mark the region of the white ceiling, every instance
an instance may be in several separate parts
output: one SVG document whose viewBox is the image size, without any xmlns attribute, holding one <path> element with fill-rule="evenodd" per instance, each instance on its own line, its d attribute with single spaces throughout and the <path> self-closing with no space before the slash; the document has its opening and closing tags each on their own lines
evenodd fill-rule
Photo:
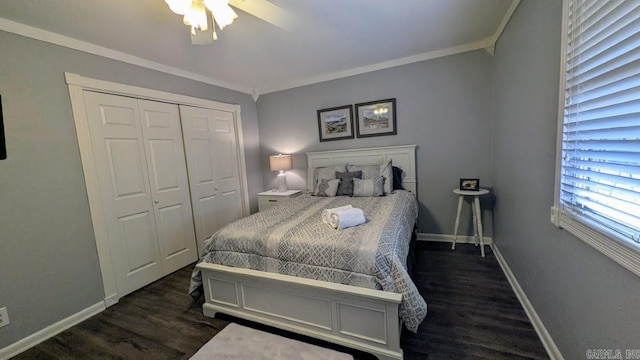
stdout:
<svg viewBox="0 0 640 360">
<path fill-rule="evenodd" d="M 274 4 L 296 15 L 299 25 L 292 31 L 286 31 L 237 9 L 239 17 L 233 23 L 218 33 L 218 40 L 208 45 L 191 45 L 188 27 L 182 24 L 182 17 L 171 12 L 163 0 L 1 0 L 0 5 L 0 29 L 19 34 L 175 74 L 255 95 L 265 93 L 459 52 L 492 47 L 518 4 L 519 0 L 270 0 Z"/>
</svg>

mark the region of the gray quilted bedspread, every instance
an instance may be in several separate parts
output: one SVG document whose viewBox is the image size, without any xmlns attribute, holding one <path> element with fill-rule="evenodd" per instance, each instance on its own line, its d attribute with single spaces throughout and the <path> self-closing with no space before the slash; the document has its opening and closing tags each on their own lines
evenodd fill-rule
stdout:
<svg viewBox="0 0 640 360">
<path fill-rule="evenodd" d="M 202 261 L 236 267 L 247 268 L 356 286 L 378 289 L 402 294 L 402 302 L 399 309 L 401 318 L 408 329 L 415 332 L 426 315 L 427 305 L 407 273 L 406 264 L 410 241 L 418 210 L 415 197 L 406 191 L 398 190 L 391 194 L 381 197 L 335 197 L 331 198 L 315 197 L 305 194 L 227 225 L 207 240 Z M 364 210 L 366 224 L 342 230 L 337 230 L 322 222 L 321 213 L 323 209 L 349 205 Z M 190 294 L 202 285 L 201 272 L 196 268 L 193 273 L 190 288 Z"/>
</svg>

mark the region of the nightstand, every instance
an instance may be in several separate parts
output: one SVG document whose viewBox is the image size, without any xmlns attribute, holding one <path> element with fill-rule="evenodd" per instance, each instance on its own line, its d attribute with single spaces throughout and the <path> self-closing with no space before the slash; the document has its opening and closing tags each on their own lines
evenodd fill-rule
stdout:
<svg viewBox="0 0 640 360">
<path fill-rule="evenodd" d="M 270 190 L 272 191 L 266 191 L 258 194 L 259 207 L 259 211 L 263 211 L 268 208 L 275 205 L 279 202 L 281 202 L 287 199 L 294 198 L 301 194 L 301 190 L 290 190 L 283 192 L 276 191 Z"/>
</svg>

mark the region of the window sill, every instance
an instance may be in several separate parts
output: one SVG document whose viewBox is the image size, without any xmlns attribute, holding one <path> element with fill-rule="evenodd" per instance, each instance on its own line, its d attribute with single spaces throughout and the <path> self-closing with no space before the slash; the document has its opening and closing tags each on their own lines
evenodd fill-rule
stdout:
<svg viewBox="0 0 640 360">
<path fill-rule="evenodd" d="M 551 213 L 551 221 L 554 225 L 567 231 L 591 246 L 638 276 L 640 276 L 640 250 L 632 244 L 626 244 L 624 240 L 618 238 L 605 229 L 593 224 L 589 220 L 584 218 L 576 219 L 573 214 L 571 215 L 552 206 Z"/>
</svg>

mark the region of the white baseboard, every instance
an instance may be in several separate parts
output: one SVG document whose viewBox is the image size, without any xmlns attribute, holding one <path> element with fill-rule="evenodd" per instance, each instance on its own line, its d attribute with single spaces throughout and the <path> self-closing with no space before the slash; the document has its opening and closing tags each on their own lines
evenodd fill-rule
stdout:
<svg viewBox="0 0 640 360">
<path fill-rule="evenodd" d="M 105 297 L 104 301 L 105 305 L 106 308 L 110 307 L 118 303 L 119 302 L 119 298 L 117 293 L 112 294 L 112 295 Z"/>
<path fill-rule="evenodd" d="M 58 334 L 67 329 L 105 310 L 105 301 L 100 301 L 100 302 L 68 317 L 18 341 L 4 348 L 0 349 L 0 359 L 7 359 L 17 355 Z"/>
<path fill-rule="evenodd" d="M 420 241 L 443 242 L 453 242 L 453 235 L 443 234 L 419 233 L 417 235 L 417 240 Z M 475 238 L 472 236 L 468 236 L 458 235 L 455 243 L 475 243 Z M 490 245 L 494 243 L 491 237 L 484 236 L 483 239 L 485 245 Z"/>
<path fill-rule="evenodd" d="M 495 256 L 505 275 L 526 313 L 545 348 L 551 360 L 564 360 L 564 358 L 541 320 L 529 300 L 524 291 L 521 287 L 499 250 L 494 242 L 491 247 Z"/>
</svg>

